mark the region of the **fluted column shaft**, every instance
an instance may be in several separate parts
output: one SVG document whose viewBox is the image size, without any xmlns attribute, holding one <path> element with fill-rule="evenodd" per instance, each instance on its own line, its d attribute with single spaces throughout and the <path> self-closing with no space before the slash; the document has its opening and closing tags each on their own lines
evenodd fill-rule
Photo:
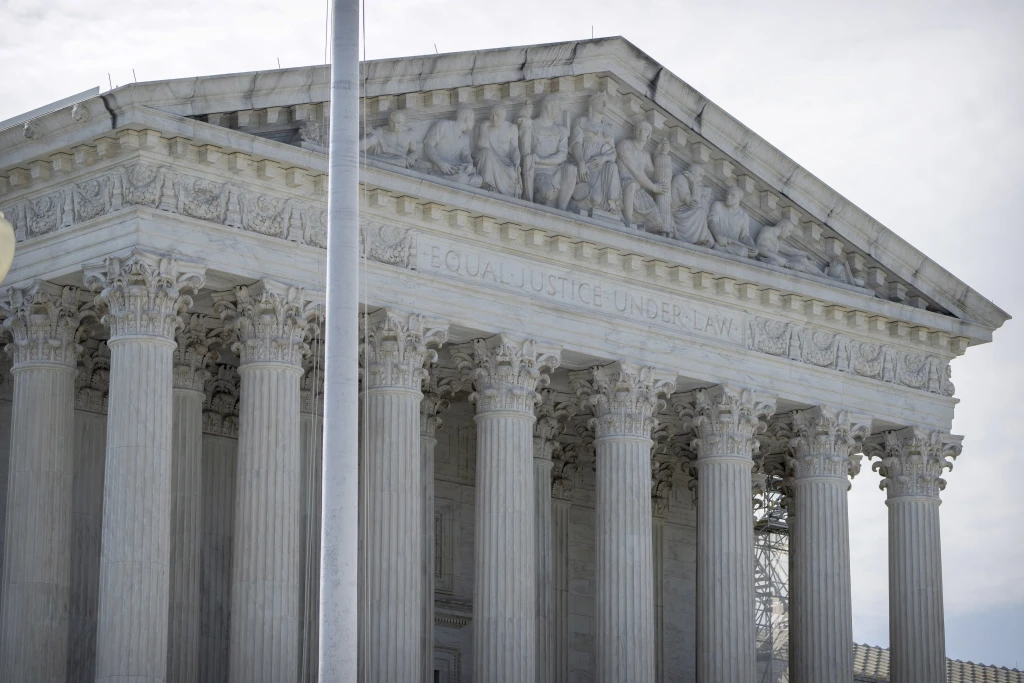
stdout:
<svg viewBox="0 0 1024 683">
<path fill-rule="evenodd" d="M 67 628 L 70 581 L 70 527 L 75 367 L 53 364 L 25 364 L 14 368 L 8 496 L 5 543 L 2 633 L 0 637 L 0 680 L 18 680 L 63 683 L 66 674 Z"/>
<path fill-rule="evenodd" d="M 180 313 L 192 304 L 185 291 L 197 291 L 204 281 L 204 268 L 137 251 L 124 258 L 110 258 L 101 266 L 85 267 L 84 282 L 94 290 L 101 290 L 97 299 L 106 309 L 104 320 L 110 328 L 110 369 L 100 572 L 96 668 L 96 681 L 165 681 L 168 649 L 171 506 L 174 335 L 181 322 Z"/>
<path fill-rule="evenodd" d="M 474 680 L 492 683 L 533 683 L 536 676 L 536 632 L 535 495 L 533 465 L 533 428 L 542 366 L 554 367 L 559 363 L 555 355 L 539 350 L 533 341 L 498 335 L 488 340 L 476 340 L 470 349 L 455 352 L 452 359 L 473 376 L 475 390 L 471 397 L 476 404 L 477 453 L 474 600 Z"/>
<path fill-rule="evenodd" d="M 654 619 L 653 632 L 655 647 L 655 673 L 654 682 L 659 683 L 665 682 L 664 649 L 664 544 L 665 519 L 657 515 L 653 517 L 652 532 L 652 554 Z"/>
<path fill-rule="evenodd" d="M 365 497 L 363 567 L 365 606 L 361 628 L 361 659 L 365 683 L 390 683 L 394 681 L 418 681 L 423 671 L 423 618 L 424 586 L 422 544 L 424 501 L 420 421 L 423 380 L 428 376 L 424 364 L 436 359 L 436 353 L 425 346 L 429 343 L 441 343 L 446 337 L 445 330 L 432 328 L 419 316 L 381 309 L 363 320 L 365 342 L 363 348 L 364 472 Z"/>
<path fill-rule="evenodd" d="M 698 456 L 696 463 L 698 512 L 697 517 L 697 683 L 742 682 L 753 681 L 756 674 L 754 607 L 754 557 L 751 485 L 752 454 L 758 443 L 752 436 L 764 426 L 759 420 L 774 412 L 774 401 L 762 399 L 749 390 L 720 386 L 695 392 L 694 409 Z"/>
<path fill-rule="evenodd" d="M 536 651 L 537 661 L 536 683 L 552 683 L 554 675 L 554 665 L 552 645 L 553 590 L 552 583 L 552 516 L 551 477 L 552 463 L 550 458 L 537 457 L 536 450 L 533 464 L 535 512 L 536 630 L 537 647 Z"/>
<path fill-rule="evenodd" d="M 185 683 L 196 680 L 198 675 L 198 662 L 200 599 L 200 567 L 202 488 L 202 410 L 205 394 L 193 389 L 173 388 L 173 417 L 171 495 L 171 547 L 168 666 L 167 677 L 168 683 Z"/>
<path fill-rule="evenodd" d="M 911 427 L 885 434 L 880 442 L 865 446 L 865 453 L 882 460 L 874 466 L 884 477 L 882 486 L 887 492 L 888 519 L 890 646 L 890 680 L 894 683 L 915 683 L 945 680 L 946 666 L 939 513 L 940 493 L 946 483 L 940 476 L 944 468 L 952 468 L 951 459 L 959 456 L 961 437 Z"/>
<path fill-rule="evenodd" d="M 71 516 L 76 362 L 81 348 L 76 344 L 79 322 L 77 291 L 39 282 L 26 289 L 11 289 L 2 306 L 5 317 L 4 326 L 14 339 L 7 349 L 12 358 L 13 386 L 4 553 L 2 603 L 0 607 L 0 680 L 64 683 L 67 667 L 71 542 Z"/>
<path fill-rule="evenodd" d="M 422 651 L 423 669 L 421 680 L 425 683 L 433 683 L 434 603 L 435 581 L 435 542 L 434 525 L 435 521 L 434 486 L 434 454 L 437 441 L 435 436 L 421 432 L 421 481 L 423 489 L 422 552 L 423 567 L 422 636 Z"/>
<path fill-rule="evenodd" d="M 650 439 L 612 436 L 595 439 L 597 458 L 596 503 L 596 542 L 597 680 L 601 683 L 620 683 L 654 680 L 654 646 L 653 583 L 650 494 Z"/>
<path fill-rule="evenodd" d="M 598 683 L 622 683 L 654 680 L 655 672 L 651 486 L 651 434 L 658 421 L 653 416 L 661 403 L 659 396 L 667 396 L 674 388 L 674 381 L 655 373 L 653 369 L 621 362 L 593 369 L 591 385 L 574 377 L 573 383 L 595 413 L 596 485 L 596 662 Z"/>
<path fill-rule="evenodd" d="M 302 572 L 300 578 L 300 629 L 299 678 L 300 683 L 314 683 L 318 680 L 319 658 L 319 589 L 320 581 L 322 478 L 322 447 L 323 417 L 318 413 L 305 410 L 306 400 L 304 395 L 300 423 L 302 471 L 302 506 L 300 536 L 300 553 L 303 560 Z M 318 399 L 317 407 L 322 405 L 322 399 Z"/>
<path fill-rule="evenodd" d="M 870 419 L 826 406 L 793 413 L 793 424 L 796 437 L 792 440 L 793 454 L 791 458 L 794 516 L 800 522 L 792 526 L 790 537 L 792 557 L 790 631 L 790 674 L 794 683 L 814 683 L 818 681 L 853 682 L 852 627 L 852 605 L 847 491 L 849 487 L 849 475 L 859 472 L 859 456 L 853 456 L 854 446 L 870 433 Z"/>
<path fill-rule="evenodd" d="M 215 308 L 238 336 L 233 348 L 240 361 L 239 430 L 231 589 L 229 680 L 233 683 L 295 683 L 299 672 L 298 642 L 300 483 L 300 379 L 303 373 L 302 360 L 309 350 L 304 340 L 308 336 L 310 311 L 304 291 L 264 280 L 251 287 L 237 287 L 233 294 L 215 294 Z"/>
<path fill-rule="evenodd" d="M 552 572 L 553 599 L 552 636 L 553 683 L 569 683 L 569 561 L 568 557 L 569 543 L 569 531 L 571 503 L 568 499 L 555 498 L 552 502 Z"/>
</svg>

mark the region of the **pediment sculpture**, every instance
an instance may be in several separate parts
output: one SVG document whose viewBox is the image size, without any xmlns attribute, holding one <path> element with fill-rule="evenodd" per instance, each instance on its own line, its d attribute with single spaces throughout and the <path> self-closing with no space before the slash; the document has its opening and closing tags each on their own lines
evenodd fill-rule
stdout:
<svg viewBox="0 0 1024 683">
<path fill-rule="evenodd" d="M 617 139 L 616 125 L 608 114 L 613 96 L 604 91 L 589 95 L 580 114 L 573 121 L 562 113 L 568 98 L 549 93 L 536 103 L 528 98 L 517 108 L 510 123 L 506 103 L 491 105 L 485 120 L 478 122 L 475 110 L 461 105 L 452 117 L 410 125 L 403 110 L 390 111 L 386 125 L 367 129 L 361 141 L 361 152 L 376 162 L 433 175 L 457 183 L 563 210 L 622 222 L 625 226 L 772 266 L 863 287 L 843 257 L 826 259 L 810 254 L 791 239 L 799 228 L 789 214 L 773 224 L 760 225 L 743 206 L 744 190 L 730 179 L 723 182 L 710 179 L 705 167 L 697 161 L 677 171 L 668 137 L 656 140 L 654 126 L 645 118 L 632 119 L 632 132 Z"/>
</svg>

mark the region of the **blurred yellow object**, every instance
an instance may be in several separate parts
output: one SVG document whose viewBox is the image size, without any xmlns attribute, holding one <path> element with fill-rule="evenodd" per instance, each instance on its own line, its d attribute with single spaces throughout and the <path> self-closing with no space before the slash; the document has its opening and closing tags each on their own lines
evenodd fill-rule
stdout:
<svg viewBox="0 0 1024 683">
<path fill-rule="evenodd" d="M 15 250 L 15 233 L 12 224 L 5 217 L 2 211 L 0 211 L 0 283 L 6 277 L 12 264 Z"/>
</svg>

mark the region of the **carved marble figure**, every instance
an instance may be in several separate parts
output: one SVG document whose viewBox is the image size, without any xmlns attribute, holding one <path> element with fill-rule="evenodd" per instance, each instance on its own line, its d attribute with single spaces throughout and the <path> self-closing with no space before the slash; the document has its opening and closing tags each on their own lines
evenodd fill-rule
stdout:
<svg viewBox="0 0 1024 683">
<path fill-rule="evenodd" d="M 626 225 L 643 222 L 648 231 L 658 231 L 663 222 L 655 197 L 670 192 L 669 181 L 657 182 L 653 179 L 654 171 L 654 160 L 645 148 L 651 137 L 653 130 L 651 124 L 646 121 L 641 121 L 634 126 L 634 136 L 620 141 L 616 148 L 622 195 L 622 214 Z M 662 146 L 667 146 L 667 140 L 659 144 L 659 154 Z"/>
<path fill-rule="evenodd" d="M 423 144 L 423 154 L 429 162 L 428 172 L 465 184 L 477 187 L 481 186 L 482 180 L 475 170 L 471 150 L 471 135 L 474 124 L 474 111 L 468 108 L 461 108 L 457 111 L 455 120 L 442 120 L 434 122 L 426 134 Z"/>
<path fill-rule="evenodd" d="M 506 121 L 506 109 L 500 105 L 495 105 L 490 109 L 488 121 L 480 124 L 476 138 L 476 147 L 473 158 L 485 189 L 489 189 L 508 196 L 521 197 L 523 193 L 523 184 L 521 174 L 520 138 L 517 126 Z"/>
<path fill-rule="evenodd" d="M 756 245 L 758 250 L 757 259 L 764 262 L 806 273 L 821 276 L 822 272 L 814 263 L 810 256 L 801 250 L 788 245 L 783 242 L 797 227 L 790 218 L 786 218 L 773 226 L 764 226 L 758 235 Z"/>
<path fill-rule="evenodd" d="M 621 206 L 621 190 L 619 173 L 616 163 L 616 153 L 613 129 L 605 119 L 605 114 L 608 104 L 608 94 L 599 92 L 590 98 L 588 114 L 578 118 L 574 124 L 569 141 L 570 155 L 578 170 L 578 180 L 572 196 L 581 209 L 596 209 L 618 214 Z"/>
<path fill-rule="evenodd" d="M 516 116 L 515 123 L 519 132 L 519 146 L 521 161 L 522 184 L 524 189 L 523 196 L 529 201 L 534 201 L 533 190 L 534 169 L 533 140 L 533 105 L 531 101 L 527 100 Z"/>
<path fill-rule="evenodd" d="M 855 277 L 848 263 L 845 259 L 835 258 L 830 261 L 826 267 L 825 274 L 830 278 L 849 284 L 860 286 L 864 286 L 864 280 L 860 278 Z"/>
<path fill-rule="evenodd" d="M 707 247 L 714 247 L 715 241 L 708 228 L 708 218 L 713 198 L 713 192 L 711 188 L 704 185 L 705 168 L 700 164 L 694 164 L 690 169 L 674 177 L 672 183 L 672 212 L 674 224 L 674 236 L 681 241 Z"/>
<path fill-rule="evenodd" d="M 419 160 L 421 148 L 414 131 L 407 127 L 405 113 L 401 111 L 392 111 L 389 116 L 387 126 L 373 129 L 366 134 L 360 141 L 360 150 L 373 159 L 404 168 L 414 168 Z"/>
<path fill-rule="evenodd" d="M 524 176 L 526 197 L 541 204 L 566 209 L 575 188 L 578 176 L 578 168 L 568 160 L 569 144 L 569 133 L 567 127 L 557 122 L 562 108 L 557 97 L 549 96 L 541 101 L 540 114 L 536 119 L 522 122 L 520 130 L 521 150 L 523 137 L 523 125 L 531 130 L 531 148 L 528 156 L 524 153 L 524 168 L 530 167 L 530 181 Z"/>
<path fill-rule="evenodd" d="M 745 209 L 740 205 L 743 195 L 743 189 L 733 186 L 728 189 L 725 201 L 716 201 L 712 203 L 708 219 L 708 226 L 715 240 L 714 249 L 753 259 L 757 254 L 757 248 L 749 233 L 749 216 Z"/>
</svg>

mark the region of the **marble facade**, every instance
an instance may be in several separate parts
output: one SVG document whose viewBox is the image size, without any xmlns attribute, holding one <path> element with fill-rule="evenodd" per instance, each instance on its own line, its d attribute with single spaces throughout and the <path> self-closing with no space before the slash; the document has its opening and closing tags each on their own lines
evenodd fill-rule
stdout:
<svg viewBox="0 0 1024 683">
<path fill-rule="evenodd" d="M 970 346 L 989 342 L 1007 315 L 621 38 L 365 63 L 361 236 L 363 297 L 359 652 L 362 680 L 515 683 L 754 681 L 752 488 L 755 465 L 785 471 L 794 516 L 792 588 L 793 682 L 854 680 L 846 491 L 863 455 L 875 458 L 889 506 L 892 681 L 908 683 L 944 665 L 939 518 L 941 475 L 962 448 L 950 430 L 956 401 L 949 363 Z M 4 576 L 0 589 L 0 680 L 316 681 L 320 446 L 328 72 L 318 67 L 129 85 L 0 132 L 0 208 L 15 225 L 20 244 L 2 299 L 9 358 L 0 393 L 0 504 Z"/>
</svg>

